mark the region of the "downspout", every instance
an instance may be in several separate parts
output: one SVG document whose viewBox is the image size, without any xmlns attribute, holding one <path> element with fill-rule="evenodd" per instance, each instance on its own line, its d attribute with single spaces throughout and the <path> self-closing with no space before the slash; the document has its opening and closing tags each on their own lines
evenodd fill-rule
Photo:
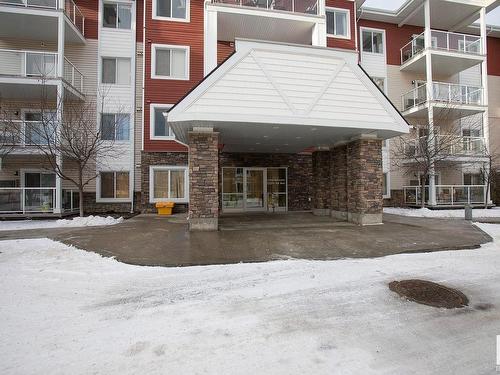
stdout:
<svg viewBox="0 0 500 375">
<path fill-rule="evenodd" d="M 134 212 L 135 200 L 134 202 L 135 194 L 135 140 L 136 112 L 136 79 L 137 47 L 136 36 L 137 30 L 136 26 L 137 22 L 137 2 L 135 5 L 135 24 L 132 43 L 133 43 L 133 51 L 134 61 L 133 65 L 134 71 L 133 80 L 132 97 L 133 103 L 132 107 L 133 111 L 133 121 L 134 123 L 133 130 L 131 133 L 131 150 L 132 154 L 131 181 L 131 202 L 130 213 L 133 214 Z"/>
</svg>

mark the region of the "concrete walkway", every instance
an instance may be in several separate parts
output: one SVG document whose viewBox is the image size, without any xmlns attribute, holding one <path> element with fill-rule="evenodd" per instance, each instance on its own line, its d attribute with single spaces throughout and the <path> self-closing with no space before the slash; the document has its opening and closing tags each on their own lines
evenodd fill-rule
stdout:
<svg viewBox="0 0 500 375">
<path fill-rule="evenodd" d="M 451 219 L 412 218 L 392 215 L 384 215 L 384 225 L 361 227 L 343 222 L 336 222 L 324 217 L 316 217 L 309 213 L 290 213 L 271 215 L 240 215 L 220 218 L 221 232 L 188 232 L 185 216 L 161 217 L 150 215 L 139 215 L 117 225 L 102 227 L 46 229 L 5 232 L 0 232 L 0 239 L 29 238 L 46 237 L 108 256 L 113 256 L 122 262 L 141 265 L 181 266 L 264 261 L 293 258 L 326 260 L 350 257 L 354 258 L 377 257 L 406 252 L 420 252 L 472 248 L 477 248 L 480 244 L 491 241 L 490 237 L 470 223 L 463 220 Z"/>
</svg>

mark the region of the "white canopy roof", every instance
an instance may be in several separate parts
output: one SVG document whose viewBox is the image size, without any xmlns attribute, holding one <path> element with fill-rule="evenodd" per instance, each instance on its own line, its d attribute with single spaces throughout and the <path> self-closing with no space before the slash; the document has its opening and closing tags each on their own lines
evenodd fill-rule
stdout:
<svg viewBox="0 0 500 375">
<path fill-rule="evenodd" d="M 369 134 L 384 139 L 408 132 L 408 124 L 385 96 L 358 65 L 356 53 L 326 48 L 241 40 L 237 40 L 235 53 L 207 77 L 166 114 L 167 121 L 181 141 L 187 142 L 187 133 L 194 127 L 211 127 L 220 132 L 220 140 L 226 151 L 297 152 L 309 147 L 331 146 L 340 141 L 345 141 L 361 135 Z"/>
</svg>

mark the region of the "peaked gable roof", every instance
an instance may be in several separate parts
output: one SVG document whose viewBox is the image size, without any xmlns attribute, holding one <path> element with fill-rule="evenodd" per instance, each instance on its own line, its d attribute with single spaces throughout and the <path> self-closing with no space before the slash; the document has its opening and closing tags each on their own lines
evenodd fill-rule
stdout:
<svg viewBox="0 0 500 375">
<path fill-rule="evenodd" d="M 408 132 L 408 124 L 381 91 L 358 65 L 356 53 L 324 48 L 239 40 L 236 43 L 236 52 L 206 78 L 175 106 L 168 113 L 167 119 L 177 133 L 185 134 L 186 130 L 182 123 L 190 123 L 195 126 L 204 125 L 213 125 L 218 122 L 272 124 L 305 125 L 387 131 L 394 135 Z"/>
</svg>

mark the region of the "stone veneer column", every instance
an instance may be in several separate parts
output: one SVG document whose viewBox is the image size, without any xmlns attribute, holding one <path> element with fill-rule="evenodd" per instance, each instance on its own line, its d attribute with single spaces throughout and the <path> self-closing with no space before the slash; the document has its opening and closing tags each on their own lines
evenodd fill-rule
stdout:
<svg viewBox="0 0 500 375">
<path fill-rule="evenodd" d="M 331 189 L 331 217 L 341 220 L 348 220 L 347 209 L 347 145 L 336 146 L 331 152 Z"/>
<path fill-rule="evenodd" d="M 312 180 L 313 184 L 312 204 L 313 214 L 320 216 L 329 216 L 331 207 L 330 201 L 331 199 L 330 189 L 331 185 L 330 177 L 331 169 L 331 156 L 330 151 L 315 151 L 312 156 L 312 164 L 313 176 Z"/>
<path fill-rule="evenodd" d="M 382 167 L 382 141 L 377 139 L 360 139 L 347 144 L 347 216 L 348 221 L 362 225 L 382 223 L 383 202 L 382 183 L 383 174 Z"/>
<path fill-rule="evenodd" d="M 214 231 L 218 230 L 219 198 L 218 175 L 218 133 L 214 132 L 210 129 L 201 129 L 203 130 L 189 132 L 189 229 L 193 231 Z"/>
</svg>

